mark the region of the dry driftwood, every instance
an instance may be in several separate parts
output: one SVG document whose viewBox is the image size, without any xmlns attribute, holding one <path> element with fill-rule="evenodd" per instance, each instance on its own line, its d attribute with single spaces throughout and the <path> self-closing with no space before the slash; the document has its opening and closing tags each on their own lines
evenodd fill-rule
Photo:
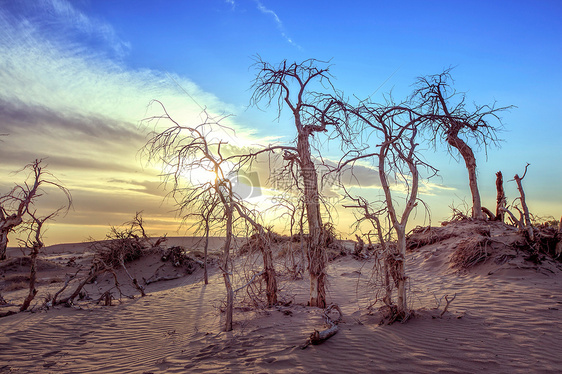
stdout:
<svg viewBox="0 0 562 374">
<path fill-rule="evenodd" d="M 343 314 L 341 310 L 337 304 L 330 304 L 324 311 L 324 316 L 326 320 L 326 324 L 330 326 L 326 329 L 321 331 L 315 330 L 309 337 L 303 346 L 301 346 L 301 349 L 304 349 L 310 345 L 317 345 L 322 343 L 331 337 L 335 335 L 338 331 L 338 326 L 337 324 L 341 321 Z M 332 310 L 336 310 L 339 314 L 339 316 L 336 320 L 332 320 L 329 315 Z"/>
<path fill-rule="evenodd" d="M 125 272 L 132 282 L 136 289 L 140 291 L 142 297 L 146 296 L 143 286 L 139 284 L 136 278 L 132 277 L 125 266 L 123 259 L 122 258 L 120 262 L 121 264 L 122 269 L 123 268 Z"/>
<path fill-rule="evenodd" d="M 71 295 L 55 302 L 53 302 L 53 305 L 62 304 L 69 306 L 73 304 L 75 298 L 78 297 L 83 287 L 105 271 L 105 269 L 100 269 L 96 266 L 92 266 L 87 276 L 81 280 L 74 290 Z"/>
<path fill-rule="evenodd" d="M 73 279 L 75 279 L 80 269 L 79 269 L 73 274 L 66 274 L 65 278 L 65 282 L 63 286 L 56 292 L 52 298 L 51 303 L 51 305 L 56 305 L 57 299 L 60 294 L 65 290 Z"/>
<path fill-rule="evenodd" d="M 448 297 L 448 295 L 445 296 L 446 304 L 442 312 L 440 313 L 439 317 L 442 318 L 445 313 L 446 313 L 451 302 L 456 298 L 457 294 L 455 293 L 453 297 L 449 300 Z"/>
<path fill-rule="evenodd" d="M 166 276 L 156 277 L 155 275 L 147 279 L 143 278 L 145 284 L 148 285 L 156 282 L 163 281 L 174 280 L 182 277 L 182 275 Z"/>
</svg>

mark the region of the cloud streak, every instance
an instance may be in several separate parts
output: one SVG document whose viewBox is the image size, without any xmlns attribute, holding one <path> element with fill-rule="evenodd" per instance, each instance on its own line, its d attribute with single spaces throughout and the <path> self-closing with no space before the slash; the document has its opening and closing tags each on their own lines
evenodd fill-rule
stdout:
<svg viewBox="0 0 562 374">
<path fill-rule="evenodd" d="M 120 39 L 112 26 L 105 22 L 87 16 L 72 5 L 68 0 L 38 0 L 33 2 L 27 1 L 10 2 L 5 9 L 10 13 L 18 15 L 14 19 L 26 20 L 25 28 L 39 30 L 51 39 L 81 44 L 90 43 L 103 48 L 113 57 L 121 58 L 127 55 L 131 48 L 130 44 Z"/>
<path fill-rule="evenodd" d="M 119 224 L 125 214 L 133 214 L 135 210 L 145 210 L 147 217 L 162 217 L 167 214 L 167 225 L 171 222 L 173 206 L 163 203 L 165 192 L 159 189 L 159 171 L 149 167 L 144 169 L 138 151 L 145 144 L 147 132 L 164 124 L 142 124 L 142 119 L 162 112 L 148 105 L 152 99 L 160 99 L 175 119 L 184 123 L 199 124 L 201 109 L 194 101 L 202 104 L 211 115 L 234 109 L 186 78 L 176 76 L 172 79 L 165 73 L 148 69 L 132 70 L 123 65 L 119 58 L 127 52 L 128 44 L 120 40 L 110 25 L 88 17 L 63 0 L 16 1 L 0 8 L 0 131 L 2 141 L 0 145 L 0 175 L 9 176 L 0 180 L 0 193 L 10 188 L 13 183 L 21 182 L 19 175 L 9 174 L 37 158 L 45 158 L 50 170 L 73 193 L 75 211 L 58 221 L 63 225 L 79 222 L 84 225 L 101 222 Z M 224 124 L 236 129 L 238 135 L 249 135 L 229 117 Z M 56 206 L 55 196 L 45 195 L 41 202 L 42 206 Z M 182 90 L 189 92 L 192 100 Z"/>
<path fill-rule="evenodd" d="M 277 14 L 272 10 L 264 6 L 261 0 L 254 0 L 256 4 L 259 11 L 264 14 L 272 17 L 283 38 L 289 43 L 294 46 L 300 49 L 301 47 L 296 43 L 293 40 L 286 32 L 283 23 Z"/>
</svg>

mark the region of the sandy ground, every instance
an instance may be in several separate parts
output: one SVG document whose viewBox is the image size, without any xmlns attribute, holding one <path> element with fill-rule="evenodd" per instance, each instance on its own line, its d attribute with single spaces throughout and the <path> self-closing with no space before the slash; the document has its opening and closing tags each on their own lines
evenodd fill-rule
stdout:
<svg viewBox="0 0 562 374">
<path fill-rule="evenodd" d="M 325 328 L 321 309 L 305 307 L 308 291 L 307 279 L 293 281 L 281 277 L 282 300 L 292 300 L 291 305 L 262 309 L 244 308 L 242 303 L 236 310 L 234 332 L 223 332 L 223 314 L 219 311 L 224 298 L 224 285 L 219 270 L 213 268 L 208 286 L 202 283 L 202 270 L 175 280 L 154 283 L 147 286 L 148 296 L 114 302 L 113 306 L 96 305 L 93 301 L 84 301 L 71 308 L 59 306 L 0 318 L 0 373 L 274 373 L 278 372 L 295 373 L 554 373 L 562 372 L 562 272 L 560 264 L 546 263 L 535 265 L 517 258 L 500 265 L 491 261 L 472 270 L 460 272 L 450 268 L 449 259 L 455 244 L 452 239 L 420 248 L 408 256 L 407 263 L 411 295 L 410 305 L 416 309 L 416 317 L 403 324 L 380 325 L 380 315 L 376 309 L 367 309 L 374 296 L 367 285 L 374 262 L 345 256 L 329 263 L 329 301 L 339 305 L 344 315 L 337 334 L 321 345 L 300 348 L 313 330 Z M 61 279 L 71 268 L 63 264 L 69 257 L 84 256 L 85 246 L 75 244 L 47 247 L 46 257 L 60 260 L 61 268 L 49 270 L 48 278 L 58 272 Z M 132 275 L 149 274 L 162 264 L 147 261 L 131 266 Z M 457 296 L 441 319 L 439 315 L 445 304 L 444 295 Z M 26 290 L 1 293 L 6 299 L 21 297 Z M 90 295 L 106 286 L 103 278 L 90 287 Z M 41 290 L 61 284 L 39 284 L 41 300 Z M 182 244 L 188 247 L 193 239 L 184 238 Z M 218 248 L 221 239 L 215 238 L 212 244 Z M 241 291 L 236 300 L 244 299 Z"/>
</svg>

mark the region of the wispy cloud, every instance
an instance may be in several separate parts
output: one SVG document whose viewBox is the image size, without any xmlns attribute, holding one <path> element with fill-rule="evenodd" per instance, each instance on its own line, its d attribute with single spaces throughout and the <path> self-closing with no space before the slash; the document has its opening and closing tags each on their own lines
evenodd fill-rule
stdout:
<svg viewBox="0 0 562 374">
<path fill-rule="evenodd" d="M 112 26 L 104 21 L 89 17 L 76 8 L 72 3 L 66 0 L 39 0 L 35 1 L 25 1 L 11 2 L 4 11 L 18 15 L 13 18 L 15 22 L 22 21 L 20 25 L 25 22 L 27 27 L 34 28 L 52 39 L 61 40 L 78 44 L 84 44 L 89 43 L 94 44 L 99 48 L 104 48 L 113 57 L 121 58 L 128 54 L 131 47 L 129 43 L 120 39 Z"/>
<path fill-rule="evenodd" d="M 233 0 L 225 0 L 226 3 L 230 5 L 231 5 L 232 9 L 235 9 L 236 5 L 236 2 Z"/>
<path fill-rule="evenodd" d="M 258 10 L 264 14 L 271 16 L 274 20 L 278 29 L 283 37 L 288 42 L 292 45 L 300 49 L 301 47 L 296 43 L 293 40 L 286 32 L 283 23 L 276 13 L 272 10 L 264 6 L 261 0 L 254 0 L 257 6 Z"/>
<path fill-rule="evenodd" d="M 58 220 L 61 226 L 75 222 L 78 215 L 85 214 L 83 223 L 100 222 L 107 224 L 120 224 L 126 211 L 145 210 L 147 217 L 167 213 L 172 209 L 161 202 L 165 191 L 159 191 L 159 172 L 141 160 L 138 152 L 146 140 L 146 133 L 153 128 L 140 125 L 143 118 L 162 113 L 160 108 L 148 106 L 152 99 L 160 99 L 174 118 L 183 123 L 199 124 L 201 120 L 199 103 L 212 115 L 238 110 L 202 89 L 190 79 L 149 69 L 128 69 L 120 57 L 127 52 L 128 44 L 119 38 L 112 26 L 91 18 L 76 9 L 71 2 L 60 0 L 30 0 L 18 2 L 1 2 L 0 11 L 0 134 L 7 134 L 0 145 L 0 175 L 7 175 L 37 158 L 46 158 L 50 170 L 72 191 L 76 212 Z M 19 180 L 18 175 L 0 181 L 0 193 Z M 227 118 L 224 124 L 234 128 L 241 137 L 249 134 L 236 124 L 233 118 Z M 57 205 L 49 196 L 45 196 L 41 203 Z M 118 183 L 111 180 L 127 181 Z"/>
</svg>

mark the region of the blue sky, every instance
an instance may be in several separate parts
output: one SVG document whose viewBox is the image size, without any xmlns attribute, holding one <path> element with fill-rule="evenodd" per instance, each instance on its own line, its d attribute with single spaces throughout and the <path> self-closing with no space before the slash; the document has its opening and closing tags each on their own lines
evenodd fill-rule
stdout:
<svg viewBox="0 0 562 374">
<path fill-rule="evenodd" d="M 18 177 L 8 173 L 39 157 L 48 157 L 49 167 L 74 193 L 75 210 L 52 226 L 47 238 L 51 242 L 81 240 L 91 235 L 101 237 L 108 227 L 128 220 L 136 210 L 144 210 L 155 232 L 174 232 L 178 225 L 158 186 L 157 171 L 142 162 L 137 154 L 147 132 L 140 124 L 151 98 L 162 100 L 178 119 L 196 121 L 202 105 L 214 113 L 232 113 L 229 123 L 247 143 L 291 142 L 295 134 L 288 117 L 283 116 L 277 123 L 275 109 L 263 111 L 248 107 L 254 73 L 251 57 L 259 54 L 266 62 L 300 61 L 311 57 L 331 61 L 335 86 L 349 96 L 381 98 L 391 90 L 398 99 L 408 95 L 416 76 L 438 73 L 452 65 L 457 90 L 467 92 L 468 101 L 518 106 L 502 115 L 506 130 L 499 135 L 505 141 L 500 149 L 478 150 L 480 186 L 485 205 L 494 206 L 495 171 L 502 170 L 507 180 L 531 163 L 525 183 L 530 207 L 539 215 L 559 217 L 562 210 L 562 175 L 559 164 L 559 146 L 562 140 L 562 3 L 558 1 L 479 1 L 461 2 L 439 1 L 321 1 L 205 0 L 182 1 L 30 0 L 18 1 L 0 0 L 0 132 L 9 134 L 0 145 L 0 192 L 6 190 Z M 470 200 L 464 167 L 446 155 L 444 149 L 428 150 L 426 156 L 440 171 L 440 176 L 430 182 L 440 186 L 424 198 L 432 205 L 433 221 L 446 219 L 449 204 Z M 351 219 L 348 213 L 340 214 L 341 228 L 345 230 Z M 513 182 L 506 185 L 509 199 L 517 197 Z"/>
</svg>

